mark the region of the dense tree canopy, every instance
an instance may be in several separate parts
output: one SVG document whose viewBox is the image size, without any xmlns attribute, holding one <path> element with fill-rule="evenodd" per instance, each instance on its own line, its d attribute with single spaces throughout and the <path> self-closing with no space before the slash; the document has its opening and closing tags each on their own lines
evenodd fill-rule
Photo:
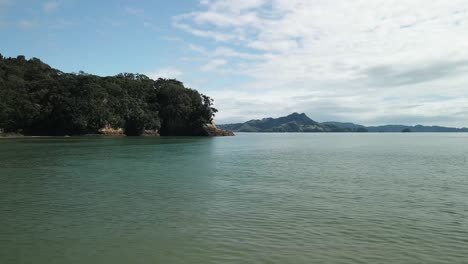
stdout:
<svg viewBox="0 0 468 264">
<path fill-rule="evenodd" d="M 22 55 L 15 58 L 4 58 L 0 53 L 0 130 L 6 132 L 21 133 L 27 135 L 77 135 L 98 133 L 100 129 L 107 127 L 124 129 L 126 135 L 140 135 L 146 130 L 158 130 L 163 135 L 205 135 L 207 130 L 203 127 L 211 121 L 217 110 L 212 107 L 213 101 L 207 96 L 201 94 L 195 90 L 184 87 L 183 83 L 172 79 L 163 79 L 153 80 L 142 74 L 123 73 L 112 77 L 101 77 L 84 73 L 64 73 L 55 69 L 35 58 L 28 60 Z"/>
</svg>

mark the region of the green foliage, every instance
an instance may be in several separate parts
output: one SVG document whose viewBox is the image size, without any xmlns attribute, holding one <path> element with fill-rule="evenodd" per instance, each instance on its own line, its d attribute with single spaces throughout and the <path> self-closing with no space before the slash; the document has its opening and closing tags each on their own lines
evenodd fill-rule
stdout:
<svg viewBox="0 0 468 264">
<path fill-rule="evenodd" d="M 212 121 L 212 118 L 217 111 L 216 109 L 212 108 L 212 99 L 204 95 L 199 94 L 196 90 L 184 88 L 183 84 L 181 82 L 174 80 L 170 80 L 158 79 L 155 83 L 160 110 L 160 116 L 162 120 L 161 135 L 178 135 L 203 134 L 207 133 L 204 130 L 203 125 Z"/>
<path fill-rule="evenodd" d="M 204 125 L 210 122 L 217 110 L 212 107 L 213 101 L 207 96 L 200 94 L 195 90 L 184 87 L 183 83 L 176 80 L 159 79 L 155 81 L 142 74 L 123 73 L 112 77 L 101 77 L 80 72 L 78 74 L 61 72 L 34 58 L 27 61 L 23 55 L 16 58 L 4 58 L 0 53 L 0 130 L 31 135 L 76 135 L 96 133 L 103 127 L 123 128 L 127 135 L 140 135 L 146 130 L 160 130 L 163 135 L 205 135 Z"/>
</svg>

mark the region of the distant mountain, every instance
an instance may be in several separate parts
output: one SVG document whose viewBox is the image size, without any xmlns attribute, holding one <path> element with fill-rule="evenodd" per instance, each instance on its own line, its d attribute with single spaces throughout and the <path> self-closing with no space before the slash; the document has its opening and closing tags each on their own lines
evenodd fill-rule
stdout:
<svg viewBox="0 0 468 264">
<path fill-rule="evenodd" d="M 403 132 L 403 131 L 407 132 L 408 130 L 411 132 L 468 132 L 468 128 L 458 128 L 435 126 L 428 126 L 418 125 L 414 126 L 400 125 L 393 125 L 371 126 L 365 126 L 352 123 L 330 122 L 325 122 L 321 124 L 335 125 L 336 126 L 344 129 L 348 129 L 355 132 Z"/>
<path fill-rule="evenodd" d="M 266 118 L 259 120 L 251 120 L 244 123 L 239 123 L 218 125 L 219 128 L 236 132 L 404 132 L 459 132 L 468 132 L 468 128 L 456 128 L 436 126 L 426 126 L 418 125 L 414 126 L 398 125 L 367 126 L 346 122 L 326 122 L 320 123 L 313 120 L 303 113 L 294 113 L 284 117 L 274 118 Z"/>
<path fill-rule="evenodd" d="M 412 132 L 468 132 L 468 128 L 454 128 L 450 127 L 432 126 L 428 126 L 418 125 L 414 126 L 396 125 L 384 125 L 382 126 L 370 126 L 365 128 L 367 128 L 369 132 L 401 132 L 408 129 Z"/>
<path fill-rule="evenodd" d="M 223 125 L 218 125 L 219 128 L 236 132 L 352 132 L 347 128 L 342 128 L 332 124 L 326 124 L 317 122 L 309 118 L 303 113 L 294 113 L 287 116 L 278 118 L 266 118 L 259 120 L 251 120 L 244 123 L 227 124 Z"/>
<path fill-rule="evenodd" d="M 365 126 L 348 122 L 339 122 L 327 121 L 329 122 L 324 122 L 321 124 L 338 127 L 343 129 L 348 130 L 345 132 L 368 132 L 368 130 Z"/>
</svg>

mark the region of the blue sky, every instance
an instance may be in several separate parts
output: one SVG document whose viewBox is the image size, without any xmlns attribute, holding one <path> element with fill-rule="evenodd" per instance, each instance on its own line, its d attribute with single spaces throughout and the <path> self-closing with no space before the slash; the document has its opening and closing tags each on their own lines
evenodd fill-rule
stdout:
<svg viewBox="0 0 468 264">
<path fill-rule="evenodd" d="M 349 121 L 371 125 L 387 123 L 418 124 L 433 124 L 468 127 L 468 0 L 372 0 L 345 1 L 341 0 L 238 0 L 158 1 L 0 0 L 0 52 L 5 56 L 37 57 L 54 67 L 66 72 L 82 71 L 100 75 L 112 75 L 122 72 L 138 72 L 153 77 L 175 77 L 187 85 L 213 97 L 219 110 L 216 120 L 220 123 L 283 115 L 293 112 L 304 112 L 317 121 Z"/>
<path fill-rule="evenodd" d="M 16 56 L 21 53 L 28 57 L 37 57 L 65 72 L 77 72 L 81 70 L 90 73 L 101 75 L 114 75 L 121 72 L 153 73 L 176 78 L 190 82 L 204 84 L 204 90 L 209 91 L 211 87 L 223 85 L 223 81 L 233 81 L 237 79 L 228 77 L 214 78 L 207 72 L 202 73 L 193 71 L 194 67 L 199 68 L 208 63 L 201 58 L 191 58 L 189 44 L 199 44 L 210 47 L 209 41 L 200 39 L 172 26 L 173 15 L 194 11 L 199 3 L 194 1 L 82 1 L 74 0 L 50 1 L 0 0 L 1 16 L 0 22 L 2 35 L 9 36 L 2 43 L 0 52 L 6 56 Z"/>
</svg>

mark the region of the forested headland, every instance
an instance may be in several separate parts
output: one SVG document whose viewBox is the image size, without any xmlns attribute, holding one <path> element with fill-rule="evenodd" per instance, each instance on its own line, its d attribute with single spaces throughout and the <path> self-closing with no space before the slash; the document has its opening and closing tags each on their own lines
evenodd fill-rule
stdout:
<svg viewBox="0 0 468 264">
<path fill-rule="evenodd" d="M 224 135 L 229 133 L 217 129 L 211 123 L 217 110 L 213 106 L 213 100 L 209 97 L 184 86 L 182 82 L 172 79 L 163 79 L 153 80 L 142 74 L 123 73 L 115 76 L 102 77 L 82 72 L 76 73 L 65 73 L 53 68 L 36 58 L 27 59 L 23 56 L 12 58 L 4 58 L 0 53 L 0 133 L 17 133 L 25 135 L 50 136 L 77 135 L 110 133 L 116 131 L 133 136 L 148 134 L 167 136 L 193 136 Z"/>
</svg>

